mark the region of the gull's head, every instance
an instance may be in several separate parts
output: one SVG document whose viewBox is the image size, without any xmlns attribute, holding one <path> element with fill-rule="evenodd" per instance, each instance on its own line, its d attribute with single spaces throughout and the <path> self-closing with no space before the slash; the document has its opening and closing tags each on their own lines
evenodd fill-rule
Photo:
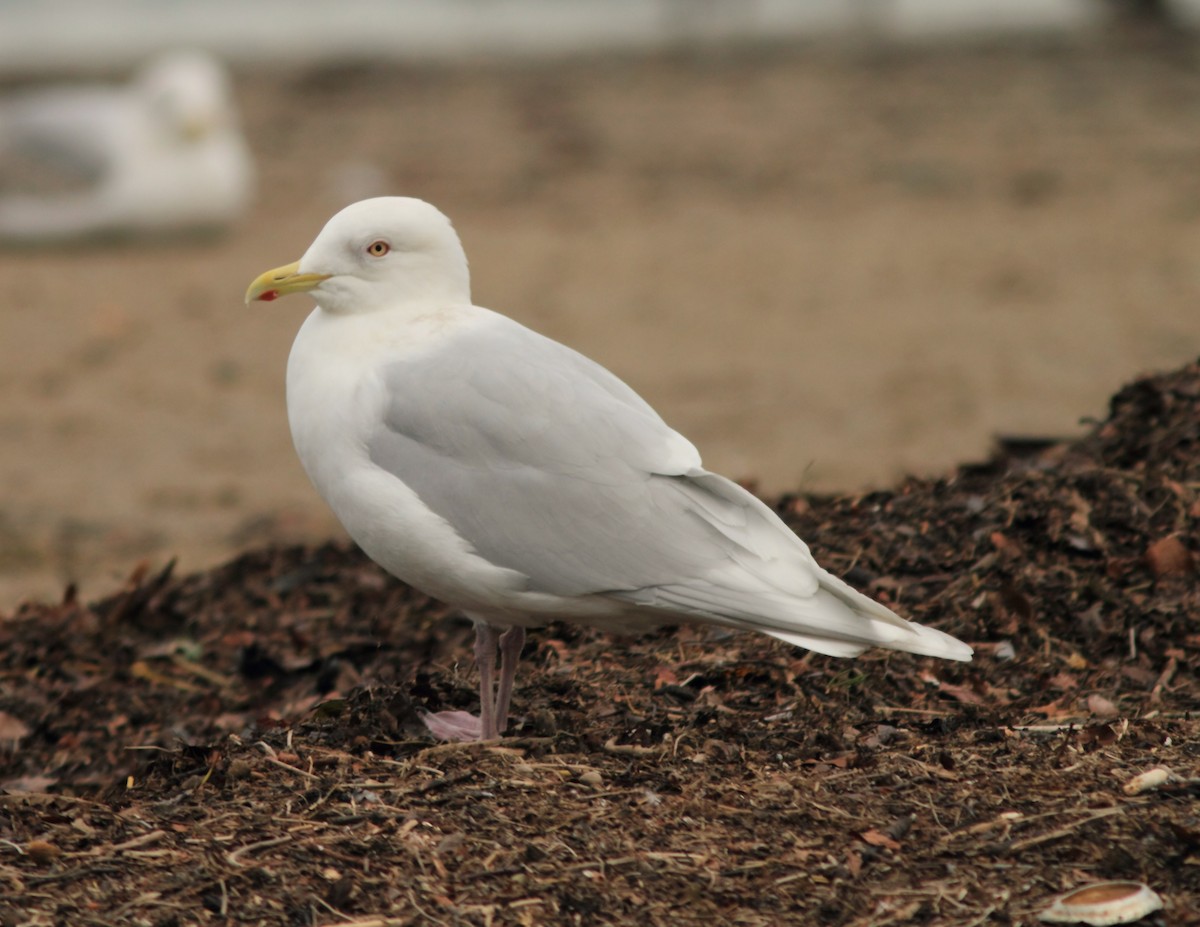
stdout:
<svg viewBox="0 0 1200 927">
<path fill-rule="evenodd" d="M 422 303 L 433 305 L 470 303 L 467 260 L 458 237 L 448 219 L 434 207 L 418 199 L 403 197 L 379 197 L 354 203 L 332 217 L 299 261 L 263 273 L 250 284 L 245 301 L 270 301 L 289 293 L 310 292 L 323 310 L 339 314 L 359 313 Z"/>
<path fill-rule="evenodd" d="M 232 88 L 228 73 L 218 60 L 201 51 L 181 50 L 166 53 L 154 59 L 143 68 L 137 79 L 138 90 L 153 118 L 153 125 L 163 144 L 171 146 L 186 146 L 204 142 L 212 137 L 237 128 Z"/>
</svg>

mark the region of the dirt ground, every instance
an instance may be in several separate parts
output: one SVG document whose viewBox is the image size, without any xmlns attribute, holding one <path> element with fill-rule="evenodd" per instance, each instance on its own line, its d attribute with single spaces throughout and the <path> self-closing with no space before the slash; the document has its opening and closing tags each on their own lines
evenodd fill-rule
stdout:
<svg viewBox="0 0 1200 927">
<path fill-rule="evenodd" d="M 1101 415 L 1110 390 L 1142 371 L 1172 368 L 1200 353 L 1200 78 L 1192 47 L 1059 46 L 891 51 L 799 48 L 715 55 L 451 69 L 359 68 L 237 75 L 247 131 L 260 162 L 261 192 L 255 210 L 223 240 L 11 252 L 0 257 L 3 327 L 0 352 L 0 608 L 34 595 L 52 602 L 71 579 L 91 598 L 110 592 L 143 557 L 156 568 L 178 555 L 185 570 L 209 566 L 255 544 L 327 538 L 337 530 L 294 461 L 283 410 L 283 366 L 304 300 L 245 310 L 240 295 L 253 275 L 298 256 L 328 216 L 347 201 L 378 192 L 412 193 L 435 202 L 455 220 L 471 257 L 477 298 L 596 357 L 628 380 L 700 447 L 711 467 L 774 492 L 886 486 L 904 472 L 934 474 L 985 454 L 994 434 L 1078 435 L 1080 417 Z"/>
<path fill-rule="evenodd" d="M 782 496 L 777 507 L 828 566 L 912 616 L 971 642 L 978 656 L 972 664 L 950 664 L 879 651 L 849 662 L 809 654 L 764 637 L 665 630 L 627 641 L 556 625 L 533 634 L 525 649 L 511 738 L 485 744 L 433 746 L 415 715 L 417 708 L 474 708 L 467 623 L 395 582 L 345 544 L 260 549 L 207 574 L 138 573 L 119 594 L 95 604 L 25 605 L 0 626 L 0 925 L 290 925 L 745 925 L 1030 924 L 1054 894 L 1097 879 L 1143 879 L 1167 904 L 1147 925 L 1200 924 L 1200 585 L 1196 581 L 1200 503 L 1200 362 L 1173 375 L 1133 383 L 1113 400 L 1111 418 L 1070 446 L 1011 445 L 1006 456 L 935 481 L 908 480 L 892 490 L 849 496 Z M 1163 768 L 1157 788 L 1132 789 L 1136 775 Z"/>
</svg>

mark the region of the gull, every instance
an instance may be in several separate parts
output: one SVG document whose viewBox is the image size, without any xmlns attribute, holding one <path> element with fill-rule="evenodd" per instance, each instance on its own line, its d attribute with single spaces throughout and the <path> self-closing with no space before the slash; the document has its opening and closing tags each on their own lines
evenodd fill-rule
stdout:
<svg viewBox="0 0 1200 927">
<path fill-rule="evenodd" d="M 220 229 L 240 216 L 249 203 L 253 185 L 253 160 L 238 126 L 229 78 L 221 63 L 199 51 L 173 51 L 151 60 L 127 86 L 71 86 L 31 91 L 0 101 L 0 240 L 24 245 L 108 236 L 200 232 Z"/>
<path fill-rule="evenodd" d="M 444 740 L 495 739 L 505 731 L 525 629 L 557 619 L 629 634 L 665 623 L 687 622 L 757 631 L 823 654 L 852 658 L 872 646 L 968 662 L 972 648 L 941 631 L 905 620 L 818 566 L 808 548 L 768 506 L 734 482 L 704 469 L 697 449 L 614 374 L 577 352 L 472 302 L 465 250 L 447 217 L 418 198 L 379 197 L 352 204 L 331 218 L 299 261 L 260 274 L 247 289 L 246 302 L 308 292 L 317 303 L 296 336 L 287 365 L 287 411 L 295 448 L 308 477 L 358 545 L 387 572 L 465 613 L 475 624 L 481 715 L 445 711 L 423 717 L 431 733 Z"/>
</svg>

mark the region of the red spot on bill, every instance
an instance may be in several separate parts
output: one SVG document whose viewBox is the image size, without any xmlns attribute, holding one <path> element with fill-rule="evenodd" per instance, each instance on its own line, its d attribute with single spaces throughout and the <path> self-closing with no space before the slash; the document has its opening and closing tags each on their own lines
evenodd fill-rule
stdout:
<svg viewBox="0 0 1200 927">
<path fill-rule="evenodd" d="M 281 295 L 278 290 L 268 289 L 258 296 L 259 301 L 274 301 Z"/>
</svg>

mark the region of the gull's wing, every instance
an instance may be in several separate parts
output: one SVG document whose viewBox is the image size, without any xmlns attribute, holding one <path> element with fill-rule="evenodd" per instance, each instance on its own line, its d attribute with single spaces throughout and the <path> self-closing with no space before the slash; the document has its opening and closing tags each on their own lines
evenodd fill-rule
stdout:
<svg viewBox="0 0 1200 927">
<path fill-rule="evenodd" d="M 452 337 L 428 356 L 393 364 L 384 373 L 390 404 L 368 447 L 371 460 L 403 481 L 485 559 L 527 576 L 530 590 L 566 596 L 599 594 L 683 617 L 760 630 L 823 652 L 852 656 L 872 644 L 944 654 L 940 633 L 918 628 L 824 573 L 801 541 L 764 504 L 732 482 L 702 469 L 697 451 L 618 378 L 590 360 L 503 317 L 490 315 L 484 322 Z"/>
<path fill-rule="evenodd" d="M 531 589 L 565 596 L 633 589 L 698 570 L 721 557 L 715 538 L 697 545 L 692 524 L 682 531 L 675 521 L 683 513 L 676 494 L 662 491 L 700 466 L 699 454 L 687 440 L 669 428 L 651 408 L 611 373 L 580 355 L 501 316 L 490 316 L 430 356 L 391 365 L 384 374 L 390 402 L 384 420 L 368 446 L 371 459 L 407 484 L 487 560 L 528 576 Z"/>
<path fill-rule="evenodd" d="M 115 152 L 132 129 L 130 103 L 121 92 L 110 88 L 86 87 L 33 91 L 0 102 L 0 153 L 9 159 L 22 158 L 35 159 L 47 170 L 53 169 L 62 172 L 68 179 L 94 183 L 111 167 Z"/>
</svg>

